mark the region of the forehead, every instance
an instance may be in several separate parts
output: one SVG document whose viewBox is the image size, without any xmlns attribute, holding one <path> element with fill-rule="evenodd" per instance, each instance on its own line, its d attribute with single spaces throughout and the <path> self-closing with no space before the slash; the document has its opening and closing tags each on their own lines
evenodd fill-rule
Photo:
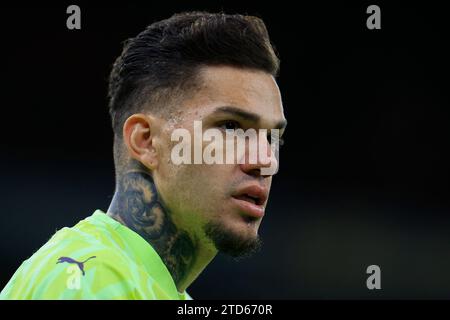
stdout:
<svg viewBox="0 0 450 320">
<path fill-rule="evenodd" d="M 190 114 L 200 116 L 204 116 L 223 106 L 233 106 L 260 116 L 262 122 L 270 122 L 282 120 L 284 119 L 283 109 L 280 92 L 275 80 L 270 74 L 262 71 L 257 71 L 224 66 L 209 66 L 203 68 L 199 74 L 199 81 L 201 84 L 198 88 L 196 93 L 187 103 L 185 110 Z"/>
</svg>

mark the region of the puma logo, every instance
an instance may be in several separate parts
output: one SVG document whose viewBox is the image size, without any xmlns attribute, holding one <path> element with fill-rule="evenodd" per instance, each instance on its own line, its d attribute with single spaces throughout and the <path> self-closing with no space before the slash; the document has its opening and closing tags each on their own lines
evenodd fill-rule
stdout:
<svg viewBox="0 0 450 320">
<path fill-rule="evenodd" d="M 96 258 L 96 256 L 92 256 L 87 259 L 81 262 L 76 261 L 76 260 L 69 257 L 62 257 L 58 258 L 57 264 L 67 262 L 72 264 L 76 264 L 79 268 L 82 273 L 83 277 L 85 275 L 84 266 L 85 263 L 89 260 L 93 258 Z"/>
</svg>

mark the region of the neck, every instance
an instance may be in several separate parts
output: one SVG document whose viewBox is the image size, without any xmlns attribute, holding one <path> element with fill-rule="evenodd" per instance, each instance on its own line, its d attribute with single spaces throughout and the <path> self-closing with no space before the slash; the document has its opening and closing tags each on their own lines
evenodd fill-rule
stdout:
<svg viewBox="0 0 450 320">
<path fill-rule="evenodd" d="M 170 272 L 179 292 L 183 292 L 197 277 L 216 254 L 203 251 L 201 244 L 196 241 L 185 231 L 178 228 L 174 223 L 170 213 L 164 205 L 157 192 L 152 176 L 145 170 L 139 168 L 126 171 L 118 180 L 115 193 L 108 211 L 109 215 L 143 237 L 157 252 Z"/>
</svg>

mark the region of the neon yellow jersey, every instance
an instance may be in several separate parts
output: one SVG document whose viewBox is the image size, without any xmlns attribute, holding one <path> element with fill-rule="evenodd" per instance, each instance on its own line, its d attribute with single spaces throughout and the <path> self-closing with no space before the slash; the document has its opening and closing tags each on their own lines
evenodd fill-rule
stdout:
<svg viewBox="0 0 450 320">
<path fill-rule="evenodd" d="M 64 228 L 55 233 L 51 239 L 20 266 L 0 294 L 0 299 L 145 299 L 188 300 L 192 298 L 185 292 L 179 293 L 170 273 L 157 253 L 148 242 L 136 233 L 99 210 L 89 217 L 81 221 L 72 228 Z"/>
</svg>

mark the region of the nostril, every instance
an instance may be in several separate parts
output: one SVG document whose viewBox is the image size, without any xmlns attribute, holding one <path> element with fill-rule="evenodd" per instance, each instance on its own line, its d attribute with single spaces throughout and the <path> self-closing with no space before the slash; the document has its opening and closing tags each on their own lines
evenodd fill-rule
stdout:
<svg viewBox="0 0 450 320">
<path fill-rule="evenodd" d="M 261 170 L 258 168 L 254 168 L 256 169 L 252 169 L 247 172 L 247 174 L 248 174 L 254 177 L 258 177 L 261 176 Z"/>
</svg>

